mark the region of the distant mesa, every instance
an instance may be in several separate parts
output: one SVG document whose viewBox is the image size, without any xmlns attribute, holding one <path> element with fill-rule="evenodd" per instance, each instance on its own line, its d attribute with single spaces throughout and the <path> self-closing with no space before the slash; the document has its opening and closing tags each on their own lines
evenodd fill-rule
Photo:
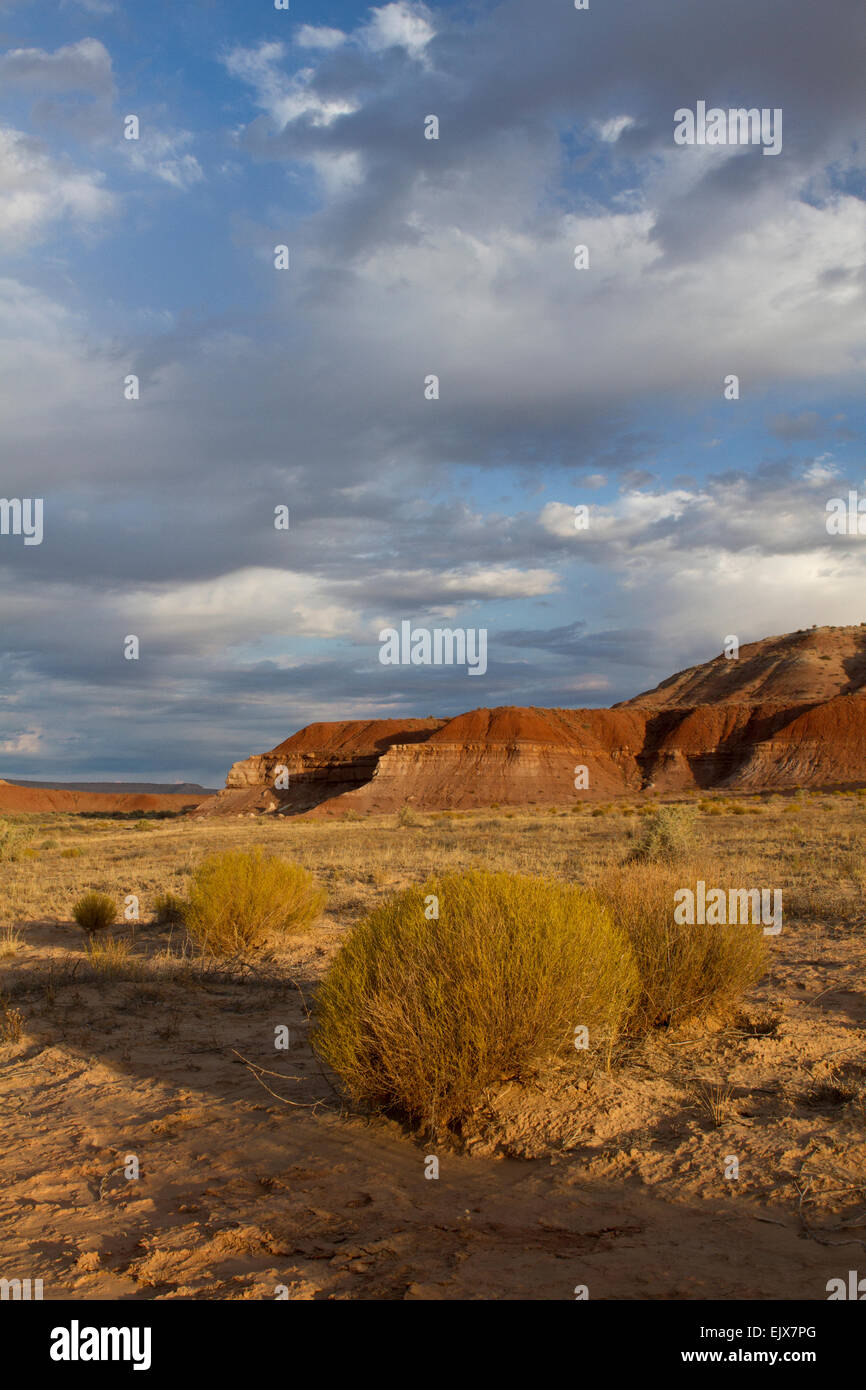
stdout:
<svg viewBox="0 0 866 1390">
<path fill-rule="evenodd" d="M 183 812 L 197 807 L 214 792 L 191 783 L 168 784 L 142 783 L 73 783 L 0 779 L 0 812 L 21 813 L 25 812 L 44 813 L 57 812 L 86 814 L 139 813 L 158 811 Z"/>
<path fill-rule="evenodd" d="M 814 628 L 742 645 L 735 661 L 721 656 L 670 677 L 654 689 L 608 709 L 553 709 L 511 706 L 474 710 L 451 719 L 366 720 L 311 724 L 267 752 L 233 764 L 224 789 L 198 806 L 197 815 L 261 813 L 323 816 L 394 811 L 405 805 L 422 810 L 561 804 L 574 800 L 633 795 L 652 788 L 654 795 L 700 789 L 749 790 L 866 784 L 866 625 Z M 588 770 L 588 790 L 574 791 L 575 770 L 581 765 Z"/>
</svg>

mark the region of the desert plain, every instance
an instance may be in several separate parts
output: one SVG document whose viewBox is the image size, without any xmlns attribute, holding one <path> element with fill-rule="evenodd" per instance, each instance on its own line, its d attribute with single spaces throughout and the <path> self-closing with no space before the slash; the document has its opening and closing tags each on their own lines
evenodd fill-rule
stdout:
<svg viewBox="0 0 866 1390">
<path fill-rule="evenodd" d="M 864 912 L 866 793 L 845 791 L 691 792 L 663 798 L 693 809 L 692 841 L 682 883 L 726 872 L 738 883 L 778 885 L 784 893 L 784 930 L 768 940 L 768 971 L 728 1015 L 622 1043 L 607 1064 L 559 1059 L 527 1086 L 504 1077 L 460 1132 L 430 1135 L 351 1103 L 309 1046 L 310 1015 L 320 980 L 354 924 L 394 892 L 436 874 L 482 867 L 587 885 L 622 862 L 644 818 L 660 800 L 651 789 L 611 801 L 407 814 L 114 818 L 56 813 L 5 814 L 29 835 L 27 855 L 3 864 L 0 909 L 0 1245 L 4 1275 L 43 1279 L 45 1299 L 572 1299 L 584 1287 L 592 1299 L 827 1299 L 827 1282 L 863 1264 L 866 1236 L 866 921 Z M 310 929 L 239 961 L 192 952 L 181 928 L 155 924 L 151 905 L 161 892 L 183 894 L 196 864 L 207 854 L 257 845 L 308 867 L 328 893 L 324 913 Z M 138 920 L 119 920 L 108 944 L 90 951 L 71 915 L 74 902 L 90 888 L 138 902 Z M 126 1177 L 131 1154 L 140 1175 Z"/>
</svg>

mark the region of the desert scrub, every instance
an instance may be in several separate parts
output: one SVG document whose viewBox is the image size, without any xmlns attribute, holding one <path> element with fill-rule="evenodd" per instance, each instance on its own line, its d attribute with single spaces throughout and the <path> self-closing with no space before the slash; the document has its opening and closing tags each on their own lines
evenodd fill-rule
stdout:
<svg viewBox="0 0 866 1390">
<path fill-rule="evenodd" d="M 624 933 L 614 927 L 608 912 L 584 890 L 549 880 L 477 871 L 436 878 L 392 896 L 354 929 L 328 971 L 318 993 L 312 1044 L 356 1101 L 395 1112 L 434 1132 L 439 1125 L 455 1127 L 481 1102 L 485 1089 L 506 1079 L 526 1080 L 557 1055 L 586 1056 L 575 1050 L 575 1028 L 587 1027 L 591 1051 L 607 1051 L 634 999 L 638 985 L 633 957 Z"/>
<path fill-rule="evenodd" d="M 303 932 L 314 922 L 323 908 L 326 896 L 325 891 L 315 885 L 311 875 L 306 869 L 256 848 L 250 852 L 230 851 L 206 857 L 193 873 L 184 913 L 184 921 L 191 938 L 201 951 L 216 955 L 234 955 L 261 946 L 269 937 Z"/>
<path fill-rule="evenodd" d="M 628 865 L 604 871 L 594 888 L 601 904 L 609 911 L 617 927 L 626 934 L 633 951 L 641 985 L 632 1005 L 628 1027 L 632 1034 L 644 1033 L 653 1028 L 676 1026 L 687 1021 L 726 1013 L 766 970 L 766 946 L 761 925 L 681 925 L 674 923 L 675 891 L 689 884 L 684 874 L 659 865 Z M 723 876 L 715 873 L 712 882 L 722 884 Z M 710 870 L 702 870 L 700 875 L 709 881 Z"/>
<path fill-rule="evenodd" d="M 153 901 L 153 920 L 156 925 L 163 926 L 174 926 L 183 924 L 186 909 L 186 905 L 183 899 L 173 893 L 166 891 L 157 895 Z"/>
<path fill-rule="evenodd" d="M 694 809 L 684 806 L 662 806 L 645 816 L 643 825 L 635 835 L 625 863 L 673 863 L 687 856 L 693 849 L 695 814 Z"/>
<path fill-rule="evenodd" d="M 23 858 L 30 838 L 30 832 L 25 829 L 6 820 L 0 820 L 0 861 L 16 862 Z"/>
<path fill-rule="evenodd" d="M 97 931 L 103 931 L 112 924 L 117 916 L 117 903 L 104 892 L 85 892 L 72 909 L 72 915 L 81 930 L 91 935 Z"/>
<path fill-rule="evenodd" d="M 90 935 L 107 928 L 115 922 L 117 914 L 116 902 L 109 896 L 92 890 L 86 894 L 75 903 L 72 914 L 74 919 L 84 932 Z"/>
</svg>

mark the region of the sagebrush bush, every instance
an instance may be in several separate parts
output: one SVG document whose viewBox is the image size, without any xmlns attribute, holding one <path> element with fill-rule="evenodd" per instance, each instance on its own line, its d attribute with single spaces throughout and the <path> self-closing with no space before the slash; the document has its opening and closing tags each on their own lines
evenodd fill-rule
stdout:
<svg viewBox="0 0 866 1390">
<path fill-rule="evenodd" d="M 72 914 L 75 921 L 86 933 L 91 934 L 107 928 L 115 922 L 117 914 L 117 905 L 110 896 L 91 890 L 75 903 Z"/>
<path fill-rule="evenodd" d="M 186 905 L 182 898 L 171 892 L 167 891 L 156 895 L 153 901 L 153 920 L 156 925 L 165 926 L 173 926 L 182 924 L 185 917 Z"/>
<path fill-rule="evenodd" d="M 439 1125 L 455 1125 L 479 1103 L 486 1088 L 508 1078 L 525 1079 L 558 1054 L 583 1055 L 574 1050 L 575 1027 L 587 1026 L 592 1051 L 608 1048 L 638 989 L 630 945 L 601 905 L 582 889 L 547 880 L 476 871 L 434 879 L 393 896 L 353 930 L 325 976 L 316 1004 L 313 1044 L 355 1100 L 399 1113 L 434 1130 Z M 438 919 L 426 915 L 438 904 Z"/>
<path fill-rule="evenodd" d="M 677 925 L 674 920 L 676 890 L 695 885 L 695 879 L 661 865 L 627 865 L 605 871 L 593 888 L 600 902 L 609 911 L 617 927 L 626 934 L 634 953 L 640 987 L 630 1009 L 629 1031 L 636 1034 L 725 1012 L 766 970 L 766 945 L 761 926 Z M 724 877 L 715 873 L 712 883 L 721 885 Z M 710 870 L 702 870 L 699 876 L 706 878 Z"/>
<path fill-rule="evenodd" d="M 298 933 L 309 927 L 320 914 L 327 896 L 315 883 L 306 869 L 256 848 L 250 852 L 230 851 L 209 856 L 193 871 L 183 919 L 190 935 L 201 950 L 216 955 L 232 955 L 260 946 L 271 936 Z"/>
<path fill-rule="evenodd" d="M 695 816 L 693 808 L 682 806 L 660 806 L 644 817 L 643 824 L 635 834 L 625 863 L 673 863 L 684 858 L 694 850 Z"/>
</svg>

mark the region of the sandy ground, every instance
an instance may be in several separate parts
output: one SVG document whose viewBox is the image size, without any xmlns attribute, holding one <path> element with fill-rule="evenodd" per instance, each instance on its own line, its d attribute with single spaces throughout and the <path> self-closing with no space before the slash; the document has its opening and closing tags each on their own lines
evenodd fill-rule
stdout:
<svg viewBox="0 0 866 1390">
<path fill-rule="evenodd" d="M 274 1298 L 280 1285 L 297 1299 L 572 1299 L 583 1284 L 593 1299 L 826 1299 L 826 1280 L 866 1265 L 866 1178 L 864 928 L 850 923 L 793 923 L 773 944 L 773 967 L 737 1020 L 713 1032 L 685 1033 L 638 1047 L 610 1073 L 578 1076 L 561 1068 L 530 1089 L 507 1086 L 489 1102 L 462 1150 L 416 1141 L 391 1121 L 349 1113 L 308 1048 L 306 1004 L 356 911 L 351 900 L 284 952 L 241 972 L 169 961 L 164 930 L 138 926 L 134 944 L 143 979 L 95 978 L 74 925 L 37 920 L 21 924 L 18 947 L 0 960 L 5 1005 L 22 1016 L 22 1037 L 0 1046 L 0 1274 L 44 1280 L 45 1298 L 188 1299 Z M 706 1106 L 707 1085 L 731 1087 L 716 1125 Z M 140 1178 L 128 1180 L 121 1169 L 130 1153 L 139 1160 Z M 273 1047 L 279 1024 L 291 1030 L 289 1052 Z M 724 1178 L 731 1155 L 739 1160 L 739 1179 Z M 431 1153 L 439 1159 L 439 1179 L 426 1178 Z"/>
</svg>

